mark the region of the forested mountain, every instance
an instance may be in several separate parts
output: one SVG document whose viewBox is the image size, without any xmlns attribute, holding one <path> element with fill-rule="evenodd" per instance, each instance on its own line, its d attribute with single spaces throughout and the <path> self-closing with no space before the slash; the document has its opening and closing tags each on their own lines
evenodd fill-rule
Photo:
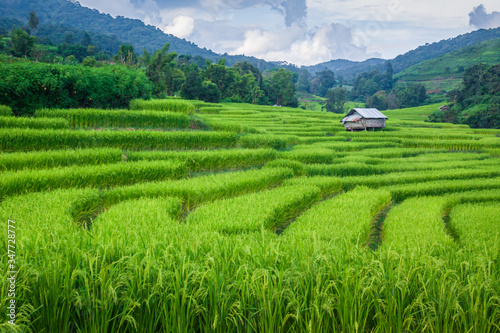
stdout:
<svg viewBox="0 0 500 333">
<path fill-rule="evenodd" d="M 303 67 L 313 74 L 321 71 L 325 69 L 325 68 L 334 72 L 337 76 L 341 76 L 348 81 L 352 81 L 356 76 L 358 74 L 369 71 L 376 68 L 382 70 L 384 67 L 387 60 L 382 59 L 378 58 L 373 58 L 360 62 L 353 61 L 342 59 L 332 60 L 328 62 L 322 63 L 316 65 Z"/>
<path fill-rule="evenodd" d="M 40 21 L 40 25 L 35 34 L 38 38 L 50 38 L 54 44 L 61 43 L 67 34 L 73 34 L 76 43 L 88 32 L 94 45 L 105 51 L 116 53 L 121 43 L 127 43 L 133 45 L 136 51 L 142 53 L 143 47 L 149 52 L 161 49 L 165 44 L 170 43 L 170 50 L 182 54 L 188 54 L 192 56 L 199 56 L 215 62 L 219 59 L 226 59 L 226 65 L 231 66 L 239 62 L 247 61 L 261 70 L 283 67 L 299 73 L 299 68 L 289 64 L 270 62 L 253 57 L 241 56 L 222 55 L 198 46 L 190 42 L 165 33 L 152 25 L 145 25 L 142 21 L 135 19 L 130 19 L 119 16 L 115 18 L 107 14 L 103 14 L 98 11 L 81 6 L 77 1 L 61 0 L 0 0 L 0 16 L 25 22 L 29 12 L 35 11 Z M 426 60 L 433 59 L 453 51 L 485 41 L 500 38 L 500 28 L 494 29 L 483 29 L 434 43 L 421 46 L 391 60 L 395 75 L 411 66 Z M 346 60 L 334 60 L 312 66 L 301 67 L 313 75 L 326 69 L 331 70 L 337 78 L 343 77 L 344 82 L 353 82 L 356 75 L 376 69 L 380 72 L 384 72 L 386 60 L 374 58 L 361 62 L 357 62 Z"/>
<path fill-rule="evenodd" d="M 396 75 L 396 78 L 406 81 L 420 81 L 427 80 L 431 78 L 464 78 L 465 69 L 474 65 L 481 63 L 491 65 L 500 63 L 500 38 L 482 42 L 469 46 L 464 47 L 460 49 L 429 60 L 425 60 L 402 71 Z"/>
<path fill-rule="evenodd" d="M 253 57 L 221 55 L 205 48 L 200 48 L 196 44 L 163 32 L 154 26 L 146 25 L 140 20 L 127 18 L 120 16 L 114 18 L 108 14 L 103 14 L 98 11 L 81 6 L 79 3 L 66 0 L 0 0 L 0 17 L 14 18 L 26 22 L 26 18 L 29 12 L 34 11 L 40 20 L 40 25 L 45 28 L 39 30 L 36 34 L 45 34 L 44 29 L 61 26 L 73 29 L 107 35 L 111 38 L 110 43 L 114 40 L 118 40 L 133 45 L 138 52 L 142 52 L 143 48 L 150 52 L 161 49 L 165 44 L 170 43 L 170 50 L 181 54 L 198 55 L 213 61 L 223 58 L 227 58 L 227 64 L 231 66 L 237 62 L 248 61 L 262 70 L 277 67 L 277 63 L 268 62 Z"/>
<path fill-rule="evenodd" d="M 493 29 L 482 29 L 468 33 L 452 38 L 429 44 L 424 45 L 398 56 L 391 60 L 395 75 L 400 72 L 411 66 L 426 60 L 432 59 L 453 51 L 485 41 L 500 38 L 500 27 Z M 335 60 L 311 66 L 303 67 L 312 72 L 316 72 L 325 68 L 332 70 L 338 76 L 342 76 L 347 80 L 353 80 L 357 74 L 375 69 L 383 71 L 386 60 L 373 58 L 375 59 L 369 59 L 363 62 L 356 62 L 345 60 Z"/>
</svg>

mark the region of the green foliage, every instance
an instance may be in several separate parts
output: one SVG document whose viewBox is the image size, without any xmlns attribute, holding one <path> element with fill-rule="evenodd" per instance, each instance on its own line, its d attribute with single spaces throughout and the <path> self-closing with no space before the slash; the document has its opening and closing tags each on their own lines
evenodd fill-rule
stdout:
<svg viewBox="0 0 500 333">
<path fill-rule="evenodd" d="M 174 181 L 139 184 L 113 189 L 104 194 L 105 205 L 112 205 L 127 200 L 143 197 L 148 197 L 150 198 L 171 196 L 180 197 L 187 209 L 191 209 L 203 203 L 225 198 L 232 197 L 265 189 L 274 187 L 280 184 L 285 180 L 294 176 L 290 169 L 282 168 L 272 168 L 274 169 L 244 171 L 229 173 L 223 173 Z"/>
<path fill-rule="evenodd" d="M 273 73 L 267 81 L 266 90 L 269 100 L 277 105 L 281 105 L 285 106 L 296 107 L 298 106 L 298 102 L 295 96 L 295 86 L 293 82 L 293 73 L 282 68 Z"/>
<path fill-rule="evenodd" d="M 277 152 L 272 149 L 249 149 L 243 150 L 238 149 L 234 150 L 220 150 L 183 152 L 175 151 L 127 152 L 127 158 L 129 161 L 148 160 L 176 160 L 184 162 L 189 170 L 194 171 L 199 171 L 237 169 L 262 165 L 270 160 L 274 160 L 277 156 Z"/>
<path fill-rule="evenodd" d="M 325 108 L 327 111 L 337 113 L 344 113 L 344 105 L 347 100 L 347 90 L 344 88 L 337 87 L 326 92 L 326 98 L 328 98 Z"/>
<path fill-rule="evenodd" d="M 500 236 L 497 227 L 500 222 L 500 209 L 497 202 L 490 203 L 484 202 L 482 203 L 469 203 L 455 206 L 451 211 L 450 216 L 450 223 L 451 227 L 458 235 L 460 243 L 477 252 L 484 252 L 488 253 L 494 258 L 498 258 L 499 251 L 498 244 L 498 240 Z"/>
<path fill-rule="evenodd" d="M 172 96 L 175 91 L 179 90 L 185 79 L 184 73 L 177 68 L 174 60 L 177 56 L 177 53 L 173 52 L 168 53 L 171 44 L 167 44 L 159 51 L 155 51 L 150 61 L 146 65 L 146 74 L 154 86 L 154 93 L 159 97 L 165 95 Z"/>
<path fill-rule="evenodd" d="M 129 70 L 123 67 L 117 66 L 98 68 L 91 68 L 80 66 L 69 66 L 38 63 L 10 63 L 0 62 L 0 103 L 10 106 L 16 114 L 32 114 L 36 109 L 48 108 L 88 107 L 101 108 L 126 107 L 133 98 L 148 98 L 150 94 L 150 85 L 144 75 L 140 72 Z"/>
<path fill-rule="evenodd" d="M 91 149 L 69 150 L 38 151 L 26 153 L 4 153 L 0 155 L 0 171 L 10 171 L 30 169 L 47 169 L 49 168 L 82 165 L 92 165 L 118 163 L 122 161 L 122 153 L 121 149 L 105 148 L 97 149 L 92 147 Z"/>
<path fill-rule="evenodd" d="M 468 124 L 471 128 L 500 128 L 500 65 L 490 66 L 480 64 L 468 68 L 465 73 L 461 90 L 449 94 L 455 103 L 434 112 L 428 119 L 432 122 L 447 122 Z"/>
<path fill-rule="evenodd" d="M 16 247 L 23 250 L 15 263 L 19 272 L 16 282 L 17 331 L 84 332 L 256 332 L 496 332 L 500 316 L 497 290 L 499 285 L 497 223 L 500 182 L 499 158 L 500 130 L 423 122 L 439 104 L 388 111 L 390 130 L 379 132 L 346 132 L 339 121 L 342 116 L 327 112 L 234 103 L 210 104 L 192 100 L 190 108 L 212 110 L 199 116 L 216 128 L 234 132 L 125 130 L 68 130 L 0 129 L 0 184 L 1 190 L 0 220 L 16 221 Z M 171 114 L 162 110 L 146 112 L 137 103 L 137 110 L 44 110 L 39 113 L 90 113 L 108 122 L 104 125 L 126 124 L 113 115 L 142 115 Z M 2 290 L 10 289 L 6 270 L 0 280 Z M 8 243 L 9 232 L 0 233 L 0 242 Z M 241 149 L 244 145 L 284 148 Z M 0 319 L 0 331 L 14 331 Z M 0 298 L 0 306 L 6 308 L 10 298 Z M 155 101 L 167 109 L 169 101 Z M 179 111 L 178 117 L 196 119 Z"/>
<path fill-rule="evenodd" d="M 35 41 L 35 37 L 31 36 L 25 31 L 19 28 L 20 29 L 15 29 L 11 32 L 12 50 L 12 55 L 19 57 L 31 57 L 33 50 Z"/>
<path fill-rule="evenodd" d="M 5 117 L 9 116 L 13 116 L 13 114 L 12 110 L 9 106 L 1 105 L 0 106 L 0 116 Z"/>
<path fill-rule="evenodd" d="M 297 244 L 298 246 L 305 241 L 310 241 L 319 240 L 327 242 L 348 243 L 353 243 L 360 247 L 366 245 L 368 241 L 368 236 L 374 220 L 383 208 L 387 207 L 390 204 L 391 198 L 390 194 L 386 191 L 370 189 L 365 187 L 358 187 L 353 190 L 324 201 L 313 207 L 303 214 L 286 229 L 283 236 L 289 241 Z"/>
<path fill-rule="evenodd" d="M 188 225 L 201 231 L 215 231 L 227 234 L 235 234 L 270 231 L 275 232 L 285 226 L 285 224 L 295 217 L 303 210 L 310 206 L 319 200 L 319 189 L 311 186 L 288 186 L 262 192 L 249 194 L 240 197 L 221 200 L 208 204 L 204 205 L 191 214 L 186 221 Z"/>
<path fill-rule="evenodd" d="M 318 95 L 322 97 L 326 97 L 328 91 L 333 88 L 336 82 L 334 73 L 331 70 L 325 69 L 323 71 L 317 72 L 315 77 L 311 80 L 309 88 L 309 92 Z"/>
<path fill-rule="evenodd" d="M 291 145 L 298 143 L 298 137 L 294 136 L 290 136 L 284 135 L 280 136 L 276 135 L 258 134 L 250 134 L 241 137 L 240 143 L 243 148 L 271 148 L 279 150 L 285 149 Z"/>
<path fill-rule="evenodd" d="M 48 130 L 0 129 L 0 151 L 10 151 L 8 152 L 59 149 L 69 148 L 114 147 L 123 149 L 134 150 L 173 149 L 199 149 L 230 148 L 235 146 L 238 140 L 237 135 L 233 133 L 221 132 L 159 132 L 137 131 L 102 131 Z"/>
<path fill-rule="evenodd" d="M 490 40 L 482 42 L 461 48 L 432 59 L 420 62 L 400 72 L 395 77 L 402 81 L 422 81 L 437 78 L 441 79 L 450 77 L 459 78 L 463 78 L 465 69 L 480 63 L 484 63 L 490 65 L 500 64 L 500 38 Z M 448 68 L 448 74 L 446 71 Z"/>
<path fill-rule="evenodd" d="M 195 110 L 196 106 L 190 101 L 180 100 L 179 99 L 143 100 L 138 99 L 130 101 L 130 106 L 129 106 L 131 110 L 141 110 L 162 111 L 179 112 L 177 113 L 193 114 Z"/>
<path fill-rule="evenodd" d="M 4 117 L 0 116 L 0 128 L 20 128 L 43 129 L 65 129 L 69 128 L 69 121 L 61 117 L 55 117 L 51 119 L 39 119 L 23 117 Z"/>
<path fill-rule="evenodd" d="M 39 121 L 44 118 L 65 118 L 72 127 L 86 128 L 87 127 L 116 127 L 139 128 L 152 128 L 175 129 L 188 128 L 190 125 L 190 116 L 180 113 L 156 111 L 143 111 L 135 110 L 131 111 L 125 110 L 110 110 L 88 109 L 42 109 L 36 111 L 35 114 Z"/>
<path fill-rule="evenodd" d="M 140 162 L 123 163 L 103 165 L 97 165 L 92 168 L 77 166 L 47 170 L 31 170 L 12 172 L 4 172 L 0 181 L 0 186 L 2 199 L 8 196 L 31 192 L 44 191 L 60 188 L 83 187 L 105 187 L 131 184 L 141 182 L 174 178 L 181 178 L 185 176 L 186 170 L 184 164 L 176 161 L 138 161 Z"/>
</svg>

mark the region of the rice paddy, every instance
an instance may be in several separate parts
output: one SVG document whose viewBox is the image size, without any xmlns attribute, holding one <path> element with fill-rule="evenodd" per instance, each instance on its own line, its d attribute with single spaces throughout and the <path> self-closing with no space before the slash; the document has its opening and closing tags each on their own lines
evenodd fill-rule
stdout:
<svg viewBox="0 0 500 333">
<path fill-rule="evenodd" d="M 500 131 L 423 122 L 439 105 L 387 111 L 387 128 L 382 131 L 346 132 L 340 122 L 342 115 L 309 110 L 238 104 L 215 104 L 171 99 L 132 102 L 129 110 L 37 110 L 35 118 L 13 118 L 10 109 L 0 106 L 0 219 L 2 227 L 0 306 L 5 310 L 15 300 L 15 326 L 6 315 L 0 316 L 0 332 L 469 332 L 500 332 Z M 8 232 L 8 221 L 15 221 L 15 267 L 9 269 Z M 9 296 L 10 276 L 15 269 L 15 299 Z"/>
</svg>

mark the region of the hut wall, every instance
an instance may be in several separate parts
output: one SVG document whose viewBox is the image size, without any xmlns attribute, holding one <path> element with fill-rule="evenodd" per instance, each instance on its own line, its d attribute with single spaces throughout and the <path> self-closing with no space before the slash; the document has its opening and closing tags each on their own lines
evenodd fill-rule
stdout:
<svg viewBox="0 0 500 333">
<path fill-rule="evenodd" d="M 387 119 L 364 119 L 365 126 L 369 128 L 383 128 L 386 126 L 385 121 Z"/>
</svg>

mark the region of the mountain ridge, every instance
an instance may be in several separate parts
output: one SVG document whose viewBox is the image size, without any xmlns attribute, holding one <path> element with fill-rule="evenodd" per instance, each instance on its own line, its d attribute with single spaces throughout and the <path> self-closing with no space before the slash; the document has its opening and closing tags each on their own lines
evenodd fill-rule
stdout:
<svg viewBox="0 0 500 333">
<path fill-rule="evenodd" d="M 298 66 L 282 62 L 274 62 L 243 55 L 237 55 L 219 54 L 188 41 L 163 32 L 158 28 L 147 24 L 137 19 L 132 19 L 121 16 L 114 18 L 110 15 L 82 6 L 78 1 L 70 0 L 0 0 L 0 16 L 15 18 L 25 21 L 27 14 L 31 11 L 35 11 L 40 20 L 40 24 L 65 26 L 76 29 L 113 36 L 118 40 L 133 45 L 137 52 L 142 52 L 143 47 L 149 52 L 160 49 L 166 44 L 170 42 L 170 50 L 181 54 L 198 55 L 211 61 L 226 59 L 226 65 L 231 66 L 238 62 L 248 61 L 261 70 L 283 67 L 295 71 L 299 70 Z M 326 68 L 333 71 L 337 77 L 342 76 L 346 80 L 353 80 L 357 74 L 376 69 L 383 72 L 386 61 L 391 61 L 394 72 L 396 74 L 407 68 L 420 62 L 438 57 L 449 52 L 455 51 L 465 46 L 469 46 L 483 41 L 500 38 L 500 28 L 481 29 L 437 42 L 420 46 L 392 59 L 371 58 L 360 62 L 343 59 L 339 59 L 313 65 L 299 67 L 307 70 L 313 74 Z"/>
</svg>

